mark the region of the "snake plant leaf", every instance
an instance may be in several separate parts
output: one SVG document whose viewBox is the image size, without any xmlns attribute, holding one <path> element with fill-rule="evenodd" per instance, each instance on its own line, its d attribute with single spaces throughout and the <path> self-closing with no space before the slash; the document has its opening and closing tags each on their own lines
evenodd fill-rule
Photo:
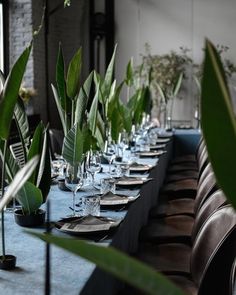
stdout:
<svg viewBox="0 0 236 295">
<path fill-rule="evenodd" d="M 165 94 L 159 83 L 156 83 L 157 88 L 160 95 L 162 101 L 166 103 L 167 103 L 167 99 Z"/>
<path fill-rule="evenodd" d="M 177 80 L 174 86 L 173 92 L 173 96 L 176 97 L 180 89 L 182 83 L 183 77 L 183 73 L 182 71 L 179 75 Z"/>
<path fill-rule="evenodd" d="M 69 97 L 73 100 L 74 100 L 79 90 L 79 83 L 81 71 L 82 63 L 82 51 L 81 46 L 78 51 L 75 54 L 69 64 L 66 80 L 66 89 L 68 97 Z"/>
<path fill-rule="evenodd" d="M 57 108 L 60 118 L 62 125 L 64 135 L 66 135 L 68 131 L 68 124 L 66 114 L 62 107 L 61 108 L 60 98 L 58 94 L 57 90 L 53 84 L 51 84 L 52 89 Z"/>
<path fill-rule="evenodd" d="M 4 84 L 2 92 L 0 98 L 0 137 L 4 139 L 8 138 L 11 122 L 15 106 L 18 96 L 19 90 L 29 57 L 31 50 L 31 45 L 26 48 L 19 58 L 17 60 L 13 66 Z"/>
<path fill-rule="evenodd" d="M 49 139 L 48 128 L 45 128 L 43 134 L 42 149 L 40 157 L 39 168 L 37 178 L 37 187 L 41 190 L 43 199 L 43 202 L 45 202 L 47 197 L 50 190 L 51 182 L 51 163 L 50 154 Z"/>
<path fill-rule="evenodd" d="M 235 117 L 228 87 L 223 67 L 216 49 L 210 41 L 206 40 L 205 59 L 203 73 L 201 102 L 202 128 L 210 160 L 218 183 L 231 203 L 236 209 L 236 188 L 235 184 L 236 174 L 236 123 Z"/>
<path fill-rule="evenodd" d="M 117 43 L 114 48 L 112 56 L 109 64 L 107 68 L 105 76 L 103 86 L 104 84 L 105 89 L 104 90 L 106 94 L 110 92 L 110 90 L 112 83 L 114 71 L 115 55 L 116 57 Z"/>
<path fill-rule="evenodd" d="M 41 155 L 42 153 L 43 134 L 44 130 L 44 126 L 42 122 L 40 122 L 37 127 L 34 133 L 31 145 L 30 146 L 27 158 L 29 160 L 35 156 L 36 155 Z M 37 183 L 38 175 L 40 166 L 40 162 L 37 167 L 30 177 L 29 181 L 36 185 Z M 41 159 L 40 160 L 41 162 Z"/>
<path fill-rule="evenodd" d="M 14 178 L 8 187 L 7 191 L 5 192 L 3 197 L 0 200 L 0 211 L 2 211 L 7 204 L 15 197 L 18 192 L 22 187 L 28 179 L 36 167 L 38 163 L 39 159 L 39 156 L 35 156 L 35 157 L 28 161 L 22 169 L 17 172 Z"/>
<path fill-rule="evenodd" d="M 183 292 L 163 275 L 141 262 L 129 256 L 114 248 L 100 246 L 76 239 L 55 236 L 47 234 L 43 234 L 36 232 L 28 231 L 26 232 L 46 242 L 50 243 L 66 250 L 74 254 L 82 257 L 96 264 L 100 268 L 110 273 L 116 277 L 124 281 L 145 292 L 145 294 L 157 295 L 184 295 Z"/>
<path fill-rule="evenodd" d="M 65 65 L 63 51 L 60 42 L 59 47 L 59 49 L 57 58 L 56 71 L 56 82 L 58 91 L 58 95 L 60 99 L 60 104 L 62 108 L 65 112 L 68 112 L 67 101 L 66 91 L 65 74 Z"/>
<path fill-rule="evenodd" d="M 92 130 L 92 135 L 95 135 L 97 122 L 98 103 L 99 91 L 99 86 L 98 84 L 97 90 L 92 103 L 88 116 L 88 120 L 90 128 L 91 132 Z"/>
<path fill-rule="evenodd" d="M 27 115 L 25 111 L 24 103 L 23 103 L 21 99 L 18 98 L 18 100 L 15 106 L 14 113 L 14 117 L 18 132 L 19 137 L 22 144 L 22 146 L 24 154 L 25 161 L 26 163 L 26 161 L 30 138 L 29 125 Z"/>
<path fill-rule="evenodd" d="M 129 110 L 124 104 L 120 103 L 119 102 L 119 106 L 118 108 L 122 118 L 123 128 L 127 131 L 125 132 L 130 133 L 132 128 L 132 114 Z"/>
<path fill-rule="evenodd" d="M 105 96 L 101 88 L 101 85 L 105 84 L 104 83 L 104 81 L 100 75 L 95 71 L 94 72 L 94 81 L 96 92 L 99 91 L 99 97 L 98 95 L 99 102 L 100 102 L 102 106 L 104 106 L 106 101 L 105 100 Z M 105 111 L 104 112 L 105 114 Z"/>
<path fill-rule="evenodd" d="M 16 174 L 19 170 L 19 166 L 16 160 L 13 156 L 9 148 L 6 149 L 5 160 L 5 165 L 7 181 L 9 183 L 11 182 Z M 2 160 L 2 162 L 4 161 L 3 157 L 4 145 L 4 141 L 0 139 L 0 156 Z"/>
<path fill-rule="evenodd" d="M 127 65 L 126 70 L 126 76 L 125 81 L 126 85 L 130 87 L 131 86 L 133 85 L 133 58 L 131 58 Z"/>
<path fill-rule="evenodd" d="M 97 148 L 97 140 L 92 134 L 91 130 L 90 130 L 88 125 L 86 124 L 85 123 L 82 130 L 83 136 L 83 141 L 84 139 L 83 146 L 83 152 L 84 154 L 91 149 L 94 150 L 98 149 Z"/>
<path fill-rule="evenodd" d="M 151 112 L 152 106 L 152 101 L 151 92 L 149 86 L 145 86 L 143 89 L 143 91 L 142 96 L 143 94 L 142 101 L 142 112 L 147 113 L 145 114 L 149 114 Z"/>
<path fill-rule="evenodd" d="M 65 160 L 72 165 L 77 165 L 81 162 L 83 155 L 83 144 L 84 140 L 82 131 L 81 131 L 78 123 L 76 123 L 68 133 L 64 139 L 62 150 L 62 155 Z"/>
<path fill-rule="evenodd" d="M 97 140 L 97 144 L 100 149 L 101 150 L 103 151 L 105 147 L 105 143 L 106 137 L 105 139 L 106 135 L 105 124 L 103 120 L 99 111 L 98 109 L 97 116 L 97 124 L 96 129 L 95 136 Z"/>
<path fill-rule="evenodd" d="M 23 213 L 29 215 L 27 214 L 32 214 L 39 209 L 43 202 L 43 197 L 40 189 L 35 186 L 35 185 L 28 181 L 23 185 L 23 186 L 18 192 L 16 195 L 16 198 L 17 200 L 20 204 L 22 208 Z"/>
<path fill-rule="evenodd" d="M 91 87 L 93 79 L 93 72 L 91 72 L 88 77 L 85 81 L 79 92 L 79 94 L 76 100 L 75 117 L 75 123 L 79 123 L 80 128 L 82 128 L 84 117 L 85 119 L 85 114 L 87 107 L 88 102 L 91 89 Z"/>
</svg>

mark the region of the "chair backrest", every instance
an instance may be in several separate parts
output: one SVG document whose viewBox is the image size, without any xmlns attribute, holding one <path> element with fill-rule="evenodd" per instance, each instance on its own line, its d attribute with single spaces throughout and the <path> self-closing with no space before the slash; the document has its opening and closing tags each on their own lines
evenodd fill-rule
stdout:
<svg viewBox="0 0 236 295">
<path fill-rule="evenodd" d="M 211 163 L 207 161 L 207 164 L 201 172 L 200 174 L 199 172 L 198 182 L 198 186 L 202 185 L 201 184 L 210 172 L 213 172 Z"/>
<path fill-rule="evenodd" d="M 209 195 L 207 199 L 203 204 L 197 213 L 195 217 L 191 238 L 193 243 L 199 231 L 206 221 L 216 210 L 222 206 L 227 204 L 227 200 L 223 192 L 220 189 L 215 192 Z"/>
<path fill-rule="evenodd" d="M 235 257 L 231 270 L 229 284 L 229 295 L 236 295 L 236 257 Z"/>
<path fill-rule="evenodd" d="M 221 291 L 225 289 L 229 289 L 229 280 L 231 269 L 236 253 L 236 214 L 234 209 L 229 204 L 220 208 L 211 215 L 204 224 L 198 233 L 193 245 L 191 255 L 190 266 L 192 278 L 198 287 L 198 295 L 202 294 L 217 294 L 225 295 L 229 294 Z M 216 293 L 211 291 L 216 289 Z M 223 276 L 220 282 L 220 276 Z"/>
<path fill-rule="evenodd" d="M 18 143 L 11 144 L 9 147 L 10 150 L 14 159 L 18 162 L 20 168 L 24 167 L 25 163 L 25 161 L 24 150 L 21 142 L 16 142 Z"/>
<path fill-rule="evenodd" d="M 218 189 L 216 182 L 216 180 L 213 172 L 210 172 L 198 187 L 197 190 L 197 194 L 195 198 L 194 207 L 194 212 L 196 216 L 197 212 L 200 208 L 204 202 L 209 196 L 212 193 Z"/>
</svg>

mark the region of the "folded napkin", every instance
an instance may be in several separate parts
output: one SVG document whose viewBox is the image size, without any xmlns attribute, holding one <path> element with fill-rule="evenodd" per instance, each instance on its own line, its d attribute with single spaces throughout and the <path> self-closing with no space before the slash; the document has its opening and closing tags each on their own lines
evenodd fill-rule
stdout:
<svg viewBox="0 0 236 295">
<path fill-rule="evenodd" d="M 151 151 L 143 152 L 139 152 L 139 156 L 142 157 L 154 157 L 159 156 L 167 152 L 163 150 L 158 150 L 156 151 Z"/>
<path fill-rule="evenodd" d="M 60 229 L 62 231 L 74 233 L 86 233 L 98 231 L 109 230 L 111 227 L 118 226 L 121 221 L 121 219 L 117 220 L 109 218 L 103 217 L 97 217 L 90 215 L 87 216 L 78 218 L 74 218 L 74 219 L 70 218 L 70 221 L 66 222 L 65 220 L 64 222 Z"/>
<path fill-rule="evenodd" d="M 154 167 L 152 165 L 142 164 L 135 162 L 131 164 L 130 167 L 130 171 L 146 171 L 151 169 L 152 168 Z"/>
<path fill-rule="evenodd" d="M 102 196 L 101 195 L 100 201 L 100 205 L 114 205 L 127 204 L 129 202 L 129 198 L 128 197 L 123 195 L 124 196 L 114 194 L 111 192 L 109 192 Z"/>
</svg>

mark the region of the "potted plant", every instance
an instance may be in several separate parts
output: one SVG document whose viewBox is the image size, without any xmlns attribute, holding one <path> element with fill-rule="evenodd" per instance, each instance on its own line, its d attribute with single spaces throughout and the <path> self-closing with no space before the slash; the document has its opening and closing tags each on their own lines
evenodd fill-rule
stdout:
<svg viewBox="0 0 236 295">
<path fill-rule="evenodd" d="M 6 79 L 5 78 L 3 73 L 1 71 L 0 79 L 1 77 L 2 86 L 0 98 L 0 136 L 1 158 L 2 162 L 1 181 L 1 202 L 8 198 L 11 192 L 13 196 L 17 191 L 24 183 L 30 175 L 26 172 L 28 168 L 30 173 L 33 171 L 31 166 L 30 170 L 28 164 L 22 173 L 27 175 L 25 178 L 18 174 L 17 175 L 18 182 L 16 181 L 12 187 L 10 185 L 7 192 L 5 192 L 5 173 L 7 169 L 6 159 L 9 134 L 15 106 L 18 96 L 19 90 L 25 70 L 31 50 L 31 45 L 24 50 L 24 51 L 14 64 Z M 15 267 L 16 261 L 16 257 L 12 255 L 6 254 L 5 245 L 5 231 L 4 212 L 5 211 L 1 210 L 1 231 L 2 253 L 0 257 L 0 269 L 11 269 Z M 10 188 L 14 188 L 11 191 Z"/>
<path fill-rule="evenodd" d="M 22 226 L 27 226 L 29 227 L 42 225 L 45 220 L 45 210 L 40 209 L 41 205 L 45 202 L 50 189 L 51 179 L 51 169 L 49 149 L 48 136 L 47 127 L 46 129 L 41 121 L 35 130 L 32 142 L 27 153 L 27 160 L 29 160 L 36 155 L 40 155 L 40 160 L 34 172 L 30 178 L 18 192 L 16 196 L 16 200 L 18 201 L 22 208 L 15 210 L 14 214 L 16 223 Z"/>
</svg>

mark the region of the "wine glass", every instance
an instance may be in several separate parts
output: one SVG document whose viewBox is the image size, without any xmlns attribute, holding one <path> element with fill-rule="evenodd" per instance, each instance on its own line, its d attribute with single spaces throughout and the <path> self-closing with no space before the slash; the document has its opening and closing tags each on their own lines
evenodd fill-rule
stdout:
<svg viewBox="0 0 236 295">
<path fill-rule="evenodd" d="M 125 132 L 123 132 L 119 134 L 118 143 L 118 145 L 122 152 L 122 159 L 124 155 L 124 151 L 129 147 L 129 143 L 128 134 Z"/>
<path fill-rule="evenodd" d="M 73 218 L 76 214 L 75 207 L 75 197 L 78 190 L 82 187 L 83 183 L 83 174 L 81 170 L 81 166 L 77 164 L 78 165 L 72 165 L 69 163 L 67 163 L 65 175 L 65 185 L 68 189 L 72 191 L 73 196 L 72 203 L 72 210 L 73 212 L 72 214 Z"/>
<path fill-rule="evenodd" d="M 95 174 L 100 171 L 101 167 L 101 158 L 98 152 L 99 151 L 93 151 L 91 150 L 87 153 L 85 165 L 86 171 L 87 171 L 91 174 L 92 178 L 92 185 L 94 188 L 95 184 Z"/>
<path fill-rule="evenodd" d="M 116 155 L 115 146 L 113 145 L 109 145 L 106 151 L 104 151 L 103 156 L 108 162 L 109 164 L 109 174 L 111 178 L 111 166 L 114 159 L 115 161 Z"/>
</svg>

